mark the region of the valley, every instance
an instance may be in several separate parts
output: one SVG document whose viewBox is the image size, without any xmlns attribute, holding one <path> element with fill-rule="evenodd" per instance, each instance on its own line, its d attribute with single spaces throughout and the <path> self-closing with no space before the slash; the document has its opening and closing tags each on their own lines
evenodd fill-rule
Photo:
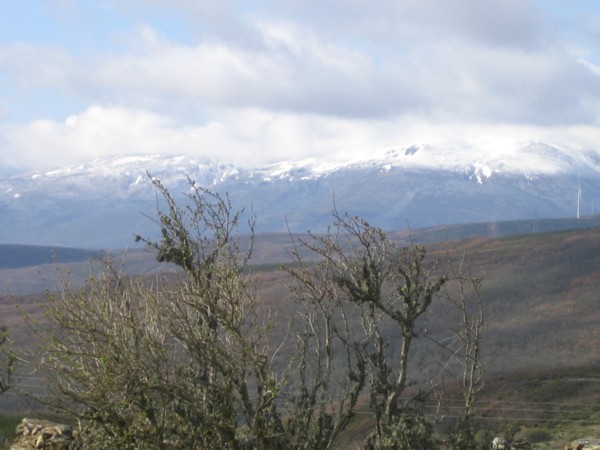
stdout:
<svg viewBox="0 0 600 450">
<path fill-rule="evenodd" d="M 390 232 L 390 236 L 401 242 L 426 240 L 430 255 L 442 259 L 450 247 L 463 253 L 470 273 L 483 277 L 483 294 L 487 323 L 482 352 L 487 368 L 487 379 L 482 396 L 480 418 L 485 422 L 497 422 L 498 429 L 510 422 L 518 424 L 525 434 L 541 430 L 553 436 L 557 432 L 574 437 L 597 429 L 600 418 L 600 310 L 597 305 L 600 288 L 600 227 L 531 234 L 520 234 L 498 238 L 473 235 L 473 224 L 462 228 L 413 230 L 409 236 L 406 232 Z M 76 284 L 95 264 L 89 254 L 82 250 L 79 260 L 21 267 L 1 268 L 0 279 L 5 290 L 0 300 L 0 316 L 6 324 L 16 347 L 35 349 L 37 336 L 23 318 L 26 314 L 39 328 L 44 326 L 43 307 L 45 294 L 39 289 L 40 273 L 48 289 L 48 274 L 54 274 L 53 284 L 58 288 L 61 277 L 68 272 Z M 277 317 L 286 318 L 294 308 L 288 287 L 290 281 L 286 273 L 278 268 L 289 260 L 290 236 L 283 234 L 257 235 L 255 259 L 251 267 L 261 303 Z M 158 264 L 150 252 L 139 249 L 125 253 L 114 252 L 109 255 L 116 261 L 123 261 L 125 272 L 152 280 L 159 270 L 168 277 L 174 275 L 175 268 Z M 411 374 L 414 379 L 418 373 L 434 373 L 436 369 L 428 357 L 434 350 L 418 338 L 412 351 L 416 363 Z M 430 330 L 444 330 L 444 311 L 434 302 L 431 312 L 421 327 Z M 13 393 L 0 399 L 5 406 L 20 412 L 28 406 Z M 22 377 L 23 388 L 39 389 L 41 380 L 30 375 Z M 498 230 L 519 230 L 519 223 L 495 225 Z M 439 238 L 445 232 L 454 233 L 455 240 L 442 243 Z M 273 340 L 284 339 L 285 330 L 279 329 Z M 546 227 L 560 229 L 560 224 L 547 222 Z M 23 260 L 11 247 L 15 259 Z M 26 254 L 33 255 L 32 249 L 23 249 Z M 489 229 L 490 225 L 481 224 L 480 229 Z"/>
</svg>

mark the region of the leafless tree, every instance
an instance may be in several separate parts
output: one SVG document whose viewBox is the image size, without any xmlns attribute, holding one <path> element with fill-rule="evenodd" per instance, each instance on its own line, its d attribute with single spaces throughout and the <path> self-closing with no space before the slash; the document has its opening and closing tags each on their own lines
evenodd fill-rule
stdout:
<svg viewBox="0 0 600 450">
<path fill-rule="evenodd" d="M 465 273 L 464 256 L 459 262 L 453 278 L 458 285 L 458 294 L 454 296 L 447 292 L 446 298 L 455 307 L 458 314 L 458 322 L 453 330 L 454 337 L 449 345 L 456 350 L 452 354 L 460 360 L 462 371 L 459 379 L 465 403 L 465 416 L 472 416 L 477 397 L 483 386 L 486 366 L 481 354 L 481 347 L 483 335 L 487 324 L 482 293 L 482 278 L 469 275 Z"/>
<path fill-rule="evenodd" d="M 361 345 L 353 347 L 363 352 L 357 361 L 367 361 L 366 369 L 368 373 L 370 404 L 376 419 L 376 429 L 370 445 L 381 448 L 388 448 L 391 441 L 398 441 L 397 435 L 399 428 L 418 428 L 404 422 L 403 414 L 407 411 L 400 398 L 406 389 L 411 345 L 416 335 L 417 320 L 428 310 L 431 303 L 448 278 L 436 272 L 437 265 L 435 261 L 427 260 L 424 247 L 413 245 L 401 247 L 387 238 L 382 230 L 372 226 L 362 219 L 334 212 L 334 225 L 324 236 L 312 236 L 304 245 L 322 258 L 325 267 L 341 298 L 358 309 L 359 325 L 362 334 Z M 400 337 L 399 350 L 395 358 L 389 335 L 384 334 L 383 329 L 390 324 L 396 329 Z M 417 448 L 409 442 L 408 447 L 396 446 L 390 448 Z M 424 435 L 413 438 L 427 441 L 428 437 Z"/>
<path fill-rule="evenodd" d="M 83 442 L 92 445 L 86 439 L 92 439 L 95 448 L 131 448 L 137 445 L 151 445 L 159 448 L 176 437 L 169 435 L 171 426 L 168 419 L 176 405 L 170 398 L 169 381 L 175 372 L 171 363 L 176 360 L 166 346 L 168 337 L 164 332 L 153 309 L 157 293 L 154 289 L 148 289 L 139 282 L 114 276 L 115 272 L 109 267 L 98 275 L 91 276 L 82 290 L 66 284 L 60 293 L 49 296 L 47 314 L 53 326 L 46 350 L 41 357 L 39 370 L 48 377 L 49 394 L 39 399 L 59 412 L 74 416 L 83 423 L 82 436 Z"/>
<path fill-rule="evenodd" d="M 159 180 L 152 179 L 167 211 L 158 210 L 158 218 L 162 234 L 160 242 L 138 237 L 156 252 L 157 259 L 174 264 L 183 269 L 175 281 L 162 281 L 151 285 L 124 277 L 109 264 L 96 276 L 91 276 L 83 290 L 66 285 L 61 293 L 50 297 L 48 314 L 54 326 L 43 362 L 43 370 L 51 375 L 55 394 L 46 402 L 77 416 L 91 434 L 101 431 L 108 447 L 131 448 L 138 446 L 154 448 L 282 448 L 286 446 L 281 415 L 277 413 L 277 398 L 283 382 L 272 370 L 267 331 L 271 325 L 268 316 L 259 310 L 253 286 L 245 271 L 252 249 L 253 219 L 248 220 L 249 247 L 242 253 L 239 228 L 243 211 L 235 211 L 227 198 L 198 187 L 191 180 L 187 206 L 180 208 Z"/>
<path fill-rule="evenodd" d="M 84 288 L 75 288 L 66 280 L 61 291 L 49 297 L 47 312 L 51 325 L 40 369 L 50 377 L 51 395 L 42 399 L 45 403 L 80 420 L 83 444 L 100 448 L 136 448 L 331 449 L 361 407 L 360 397 L 367 398 L 375 420 L 375 430 L 365 445 L 369 448 L 417 449 L 434 447 L 431 425 L 403 396 L 409 385 L 410 349 L 420 332 L 418 325 L 450 278 L 420 245 L 401 246 L 389 239 L 384 232 L 359 218 L 333 212 L 333 224 L 327 233 L 297 241 L 287 270 L 296 302 L 283 322 L 288 324 L 288 340 L 272 342 L 275 324 L 268 309 L 260 303 L 249 265 L 254 243 L 254 218 L 233 207 L 228 197 L 207 190 L 189 181 L 190 190 L 182 207 L 158 179 L 151 178 L 158 195 L 159 239 L 136 237 L 155 253 L 157 259 L 180 268 L 175 276 L 147 280 L 130 278 L 109 261 L 91 273 Z M 462 288 L 455 307 L 465 309 L 464 330 L 455 329 L 456 339 L 464 344 L 465 378 L 466 403 L 471 411 L 477 389 L 478 359 L 479 327 L 472 328 L 471 307 Z"/>
<path fill-rule="evenodd" d="M 355 416 L 358 399 L 367 382 L 366 359 L 364 348 L 366 341 L 352 330 L 353 324 L 352 316 L 359 310 L 343 298 L 335 280 L 335 268 L 327 258 L 315 263 L 306 263 L 300 255 L 299 247 L 314 249 L 308 241 L 301 241 L 293 252 L 295 264 L 285 268 L 296 282 L 291 288 L 300 306 L 292 323 L 296 363 L 290 377 L 295 394 L 290 405 L 289 430 L 298 448 L 315 449 L 325 449 L 334 446 L 335 440 Z"/>
<path fill-rule="evenodd" d="M 434 341 L 445 350 L 450 357 L 444 364 L 445 369 L 461 388 L 464 404 L 462 416 L 458 418 L 455 430 L 450 434 L 449 447 L 456 450 L 473 450 L 477 448 L 473 418 L 475 405 L 479 394 L 484 385 L 484 381 L 486 365 L 481 352 L 482 341 L 487 323 L 482 292 L 482 278 L 471 274 L 466 264 L 466 250 L 447 248 L 449 281 L 444 287 L 442 299 L 449 308 L 448 315 L 453 318 L 444 338 Z"/>
</svg>

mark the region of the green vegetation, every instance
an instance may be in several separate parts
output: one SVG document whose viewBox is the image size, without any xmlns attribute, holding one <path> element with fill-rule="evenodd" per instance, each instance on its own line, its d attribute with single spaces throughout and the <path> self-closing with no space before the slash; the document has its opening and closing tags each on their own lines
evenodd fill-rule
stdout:
<svg viewBox="0 0 600 450">
<path fill-rule="evenodd" d="M 7 348 L 9 344 L 7 330 L 6 326 L 0 326 L 0 396 L 8 391 L 13 385 L 13 374 L 15 358 L 11 348 Z M 1 439 L 4 438 L 8 439 L 13 436 L 16 423 L 13 424 L 14 418 L 8 416 L 0 415 L 0 449 L 1 447 Z"/>
<path fill-rule="evenodd" d="M 4 437 L 8 442 L 14 435 L 15 429 L 18 424 L 21 420 L 21 417 L 10 415 L 0 414 L 0 436 Z M 0 448 L 4 448 L 1 444 Z M 8 448 L 8 445 L 5 447 Z"/>
<path fill-rule="evenodd" d="M 8 338 L 7 327 L 4 325 L 0 325 L 0 395 L 2 395 L 12 387 L 13 383 L 13 376 L 15 357 L 11 348 L 9 348 L 10 343 Z"/>
</svg>

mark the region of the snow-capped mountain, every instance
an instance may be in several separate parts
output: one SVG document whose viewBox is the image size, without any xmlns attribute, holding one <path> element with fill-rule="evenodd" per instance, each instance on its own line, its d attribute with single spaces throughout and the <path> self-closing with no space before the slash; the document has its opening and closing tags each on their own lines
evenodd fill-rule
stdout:
<svg viewBox="0 0 600 450">
<path fill-rule="evenodd" d="M 221 162 L 182 157 L 166 157 L 154 156 L 96 160 L 86 164 L 58 168 L 48 171 L 0 178 L 0 243 L 16 243 L 113 248 L 131 246 L 136 232 L 150 237 L 156 233 L 155 214 L 158 201 L 147 174 L 159 178 L 176 196 L 189 190 L 188 177 L 202 186 L 220 192 L 227 192 L 236 206 L 251 209 L 257 218 L 257 231 L 322 231 L 330 222 L 334 201 L 338 210 L 356 214 L 385 229 L 413 228 L 443 224 L 575 216 L 577 209 L 578 190 L 581 184 L 580 215 L 593 213 L 595 197 L 600 207 L 600 151 L 565 149 L 543 143 L 531 143 L 517 148 L 482 152 L 472 148 L 448 148 L 420 145 L 377 152 L 364 157 L 344 160 L 309 160 L 279 163 L 257 168 L 243 168 Z"/>
</svg>

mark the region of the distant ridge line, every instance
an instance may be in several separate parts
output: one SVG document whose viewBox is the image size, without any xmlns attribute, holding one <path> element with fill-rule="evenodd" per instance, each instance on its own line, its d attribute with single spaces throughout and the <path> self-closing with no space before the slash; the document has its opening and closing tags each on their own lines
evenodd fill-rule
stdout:
<svg viewBox="0 0 600 450">
<path fill-rule="evenodd" d="M 31 245 L 23 244 L 0 244 L 0 269 L 16 269 L 44 264 L 77 262 L 91 259 L 102 255 L 104 251 L 66 247 Z"/>
</svg>

